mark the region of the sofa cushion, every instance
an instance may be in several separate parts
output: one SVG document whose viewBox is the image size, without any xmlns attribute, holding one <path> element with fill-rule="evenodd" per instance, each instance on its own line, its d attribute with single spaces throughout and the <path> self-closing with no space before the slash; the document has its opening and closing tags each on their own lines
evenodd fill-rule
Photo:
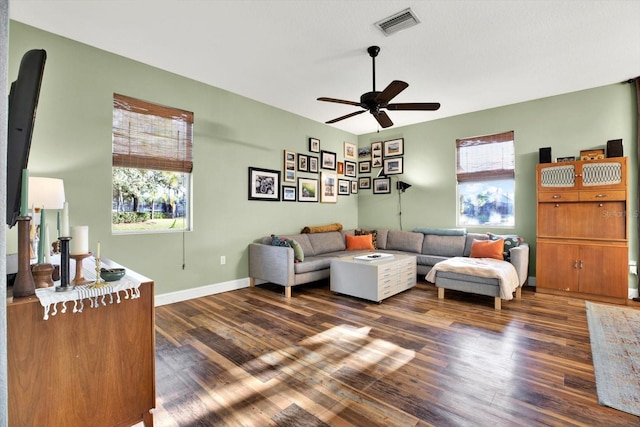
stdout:
<svg viewBox="0 0 640 427">
<path fill-rule="evenodd" d="M 504 243 L 503 256 L 505 261 L 510 261 L 510 249 L 513 248 L 518 247 L 523 240 L 523 238 L 517 235 L 499 235 L 488 232 L 486 233 L 490 240 L 496 240 L 503 239 Z"/>
<path fill-rule="evenodd" d="M 370 235 L 372 236 L 372 241 L 373 249 L 377 249 L 377 230 L 372 230 L 356 229 L 354 232 L 355 236 Z"/>
<path fill-rule="evenodd" d="M 346 241 L 346 248 L 348 251 L 359 250 L 373 250 L 375 249 L 372 238 L 372 234 L 369 234 L 353 236 L 347 234 L 345 235 Z"/>
<path fill-rule="evenodd" d="M 294 269 L 295 274 L 307 273 L 324 269 L 330 268 L 331 260 L 333 258 L 325 257 L 307 257 L 304 262 L 295 264 Z"/>
<path fill-rule="evenodd" d="M 393 250 L 398 250 L 416 253 L 420 253 L 422 248 L 423 239 L 424 235 L 420 233 L 408 232 L 409 231 L 388 230 L 386 249 Z"/>
<path fill-rule="evenodd" d="M 472 258 L 491 258 L 499 260 L 504 260 L 503 254 L 504 242 L 503 238 L 498 240 L 474 240 L 472 244 L 470 256 Z"/>
<path fill-rule="evenodd" d="M 346 250 L 346 247 L 342 232 L 337 231 L 332 232 L 318 233 L 306 234 L 316 256 L 329 252 L 340 251 Z"/>
<path fill-rule="evenodd" d="M 417 260 L 417 264 L 419 265 L 423 265 L 432 267 L 433 266 L 439 262 L 449 259 L 449 257 L 447 257 L 436 255 L 430 255 L 420 254 L 416 256 Z"/>
<path fill-rule="evenodd" d="M 271 245 L 276 246 L 291 247 L 294 251 L 294 256 L 295 262 L 300 262 L 304 261 L 304 253 L 302 248 L 300 244 L 296 240 L 274 235 L 271 235 Z"/>
<path fill-rule="evenodd" d="M 378 228 L 377 230 L 376 228 L 376 249 L 386 249 L 387 243 L 388 234 L 389 230 L 387 229 L 382 229 Z"/>
<path fill-rule="evenodd" d="M 421 253 L 427 255 L 437 255 L 449 257 L 463 256 L 466 239 L 466 235 L 445 235 L 425 234 L 423 243 Z"/>
</svg>

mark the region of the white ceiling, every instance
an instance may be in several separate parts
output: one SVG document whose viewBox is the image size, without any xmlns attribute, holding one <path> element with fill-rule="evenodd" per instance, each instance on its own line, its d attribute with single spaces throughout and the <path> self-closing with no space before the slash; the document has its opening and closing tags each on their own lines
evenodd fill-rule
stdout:
<svg viewBox="0 0 640 427">
<path fill-rule="evenodd" d="M 372 90 L 371 60 L 365 49 L 372 44 L 382 47 L 376 62 L 376 90 L 382 90 L 391 80 L 405 80 L 410 86 L 392 102 L 439 102 L 443 105 L 437 112 L 388 112 L 396 127 L 624 81 L 640 75 L 640 0 L 423 0 L 419 1 L 375 0 L 66 0 L 9 0 L 11 19 L 176 73 L 321 122 L 358 110 L 358 107 L 316 101 L 321 96 L 357 101 L 362 93 Z M 422 22 L 417 26 L 386 37 L 372 24 L 410 6 Z M 367 113 L 332 125 L 357 135 L 378 130 L 377 121 Z"/>
</svg>

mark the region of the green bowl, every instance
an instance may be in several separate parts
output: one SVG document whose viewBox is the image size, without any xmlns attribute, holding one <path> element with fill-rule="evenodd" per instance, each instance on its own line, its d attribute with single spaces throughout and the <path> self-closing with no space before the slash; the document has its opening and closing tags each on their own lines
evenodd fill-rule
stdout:
<svg viewBox="0 0 640 427">
<path fill-rule="evenodd" d="M 126 271 L 124 268 L 114 268 L 108 269 L 102 268 L 100 272 L 100 274 L 101 278 L 107 282 L 115 281 L 119 280 L 125 275 Z"/>
</svg>

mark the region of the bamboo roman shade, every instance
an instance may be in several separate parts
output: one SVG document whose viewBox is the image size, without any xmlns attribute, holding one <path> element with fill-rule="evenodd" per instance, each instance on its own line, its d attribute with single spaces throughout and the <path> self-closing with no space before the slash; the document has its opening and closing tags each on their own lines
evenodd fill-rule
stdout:
<svg viewBox="0 0 640 427">
<path fill-rule="evenodd" d="M 113 103 L 113 166 L 118 167 L 159 170 L 190 173 L 193 169 L 192 154 L 192 141 L 193 113 L 183 110 L 159 105 L 118 94 L 114 94 Z"/>
<path fill-rule="evenodd" d="M 515 164 L 514 145 L 514 131 L 504 132 L 505 133 L 461 139 L 456 140 L 457 162 L 457 182 L 480 181 L 495 179 L 514 179 L 515 175 L 514 168 Z"/>
</svg>

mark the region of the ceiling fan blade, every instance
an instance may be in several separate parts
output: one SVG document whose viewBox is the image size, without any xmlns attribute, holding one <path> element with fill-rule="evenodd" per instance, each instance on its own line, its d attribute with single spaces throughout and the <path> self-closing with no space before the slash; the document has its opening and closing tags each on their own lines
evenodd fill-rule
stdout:
<svg viewBox="0 0 640 427">
<path fill-rule="evenodd" d="M 397 103 L 393 104 L 389 104 L 385 107 L 389 110 L 415 110 L 434 111 L 440 109 L 440 103 Z"/>
<path fill-rule="evenodd" d="M 326 122 L 325 123 L 329 124 L 338 122 L 339 121 L 358 115 L 363 113 L 367 110 L 360 110 L 362 111 L 357 111 L 353 113 L 348 114 Z"/>
<path fill-rule="evenodd" d="M 383 111 L 378 111 L 380 112 L 372 113 L 372 114 L 378 122 L 382 128 L 385 128 L 393 126 L 393 123 L 387 114 Z"/>
<path fill-rule="evenodd" d="M 321 98 L 317 98 L 317 100 L 321 101 L 337 103 L 350 105 L 355 106 L 361 106 L 361 104 L 360 103 L 351 101 L 338 99 L 325 97 L 319 97 Z"/>
<path fill-rule="evenodd" d="M 397 80 L 393 80 L 376 98 L 375 101 L 381 103 L 387 103 L 401 92 L 408 87 L 408 84 L 405 82 Z"/>
</svg>

